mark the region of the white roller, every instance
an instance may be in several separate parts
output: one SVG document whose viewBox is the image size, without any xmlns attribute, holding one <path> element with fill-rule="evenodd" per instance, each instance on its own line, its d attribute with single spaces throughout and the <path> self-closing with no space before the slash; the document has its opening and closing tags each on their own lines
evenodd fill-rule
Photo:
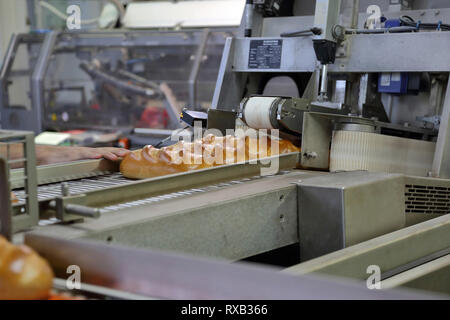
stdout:
<svg viewBox="0 0 450 320">
<path fill-rule="evenodd" d="M 257 129 L 274 129 L 271 123 L 270 118 L 270 109 L 273 102 L 278 98 L 274 97 L 251 97 L 247 102 L 245 106 L 244 113 L 244 118 L 247 125 L 252 128 Z"/>
<path fill-rule="evenodd" d="M 126 9 L 126 13 L 124 19 L 124 26 L 131 29 L 144 28 L 172 28 L 181 27 L 186 28 L 197 27 L 235 27 L 239 26 L 243 15 L 245 4 L 245 0 L 193 0 L 189 1 L 134 1 L 129 3 Z"/>
<path fill-rule="evenodd" d="M 419 176 L 426 176 L 431 169 L 436 144 L 432 142 L 390 136 L 373 133 L 352 131 L 334 131 L 333 133 L 330 157 L 330 171 L 340 171 L 365 170 L 379 172 L 396 173 L 400 173 Z"/>
</svg>

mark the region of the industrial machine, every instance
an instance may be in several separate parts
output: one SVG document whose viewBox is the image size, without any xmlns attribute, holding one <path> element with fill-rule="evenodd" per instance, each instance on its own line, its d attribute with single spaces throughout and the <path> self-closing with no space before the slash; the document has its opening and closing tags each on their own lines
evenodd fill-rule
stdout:
<svg viewBox="0 0 450 320">
<path fill-rule="evenodd" d="M 317 1 L 314 16 L 295 15 L 295 0 L 292 10 L 269 10 L 275 2 L 248 2 L 239 35 L 226 40 L 211 108 L 208 112 L 206 130 L 258 129 L 292 140 L 301 147 L 301 152 L 269 157 L 256 163 L 250 161 L 137 181 L 127 179 L 118 172 L 118 164 L 105 161 L 87 161 L 39 167 L 33 171 L 33 153 L 26 151 L 25 169 L 8 170 L 9 157 L 0 161 L 0 180 L 4 186 L 0 195 L 1 232 L 17 242 L 25 241 L 50 261 L 58 277 L 65 278 L 68 265 L 80 265 L 86 284 L 117 290 L 109 294 L 124 297 L 129 293 L 158 298 L 368 298 L 417 298 L 417 292 L 404 292 L 405 288 L 422 290 L 420 297 L 448 297 L 450 281 L 450 151 L 448 122 L 450 115 L 450 88 L 447 84 L 450 62 L 440 53 L 448 51 L 450 9 L 388 12 L 375 18 L 370 14 L 359 14 L 358 1 Z M 0 142 L 21 143 L 27 151 L 34 143 L 27 132 L 0 132 Z M 373 287 L 389 290 L 368 290 L 371 270 L 379 270 L 381 280 Z M 348 287 L 340 287 L 333 277 L 346 277 Z M 262 174 L 264 168 L 275 163 L 276 173 Z M 402 104 L 416 102 L 406 113 Z M 245 263 L 271 264 L 269 269 Z M 11 189 L 17 199 L 10 202 Z"/>
</svg>

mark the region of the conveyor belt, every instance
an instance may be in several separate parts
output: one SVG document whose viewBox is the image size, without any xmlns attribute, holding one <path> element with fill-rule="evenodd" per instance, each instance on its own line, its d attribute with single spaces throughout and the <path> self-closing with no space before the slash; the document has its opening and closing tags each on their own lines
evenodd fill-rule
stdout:
<svg viewBox="0 0 450 320">
<path fill-rule="evenodd" d="M 249 181 L 253 181 L 259 179 L 267 179 L 274 176 L 255 176 L 253 177 L 240 179 L 222 183 L 214 184 L 205 187 L 199 188 L 194 188 L 177 192 L 170 193 L 158 196 L 151 197 L 134 201 L 124 203 L 115 205 L 109 206 L 102 208 L 102 213 L 105 212 L 117 211 L 122 209 L 153 203 L 164 200 L 172 199 L 190 195 L 197 193 L 212 191 L 225 188 L 231 186 L 244 183 Z M 282 175 L 287 173 L 290 171 L 282 171 L 276 175 Z"/>
<path fill-rule="evenodd" d="M 42 210 L 39 225 L 44 225 L 73 220 L 74 218 L 61 210 L 61 206 L 75 205 L 87 210 L 103 213 L 118 211 L 132 207 L 148 205 L 157 202 L 191 195 L 197 193 L 218 190 L 257 179 L 270 179 L 270 175 L 277 172 L 268 167 L 266 163 L 258 162 L 257 164 L 249 163 L 239 163 L 153 178 L 140 180 L 127 179 L 116 171 L 98 170 L 99 165 L 94 163 L 86 167 L 80 167 L 78 171 L 68 166 L 67 171 L 62 166 L 54 173 L 49 166 L 46 172 L 40 172 L 40 184 L 37 188 L 37 196 Z M 279 171 L 278 175 L 290 172 L 298 162 L 298 152 L 274 156 Z M 19 215 L 27 210 L 25 206 L 27 198 L 26 190 L 16 187 L 12 190 L 18 200 L 13 205 L 14 215 Z M 56 209 L 55 214 L 57 218 L 49 218 L 52 213 L 46 209 Z M 274 161 L 268 157 L 267 161 Z M 71 170 L 72 174 L 65 174 Z"/>
<path fill-rule="evenodd" d="M 289 173 L 291 171 L 280 171 L 277 175 L 267 176 L 257 176 L 215 184 L 199 188 L 194 188 L 166 194 L 123 203 L 109 206 L 101 208 L 101 213 L 115 212 L 127 208 L 150 204 L 165 200 L 173 199 L 191 195 L 197 193 L 219 190 L 227 187 L 252 181 L 259 179 L 269 179 L 272 177 Z M 86 191 L 95 190 L 99 188 L 110 186 L 116 184 L 126 183 L 132 181 L 124 177 L 119 173 L 115 173 L 106 176 L 72 181 L 67 182 L 71 185 L 77 186 L 82 185 L 77 189 L 73 189 L 81 192 Z M 61 196 L 61 183 L 47 185 L 38 187 L 38 198 L 42 201 L 49 200 L 57 196 Z M 58 219 L 53 217 L 49 219 L 41 219 L 38 224 L 41 226 L 54 224 L 60 222 Z M 21 190 L 21 194 L 23 197 L 23 190 Z M 19 200 L 24 202 L 24 199 Z M 83 186 L 83 180 L 85 184 Z"/>
<path fill-rule="evenodd" d="M 115 172 L 117 173 L 108 174 L 94 177 L 75 180 L 65 182 L 68 186 L 71 194 L 79 194 L 90 191 L 101 189 L 107 187 L 129 183 L 134 180 L 125 178 L 121 173 Z M 61 183 L 54 183 L 38 186 L 38 201 L 46 201 L 62 195 L 61 187 Z M 18 200 L 18 204 L 25 204 L 26 194 L 22 188 L 21 190 L 15 190 L 14 193 Z"/>
<path fill-rule="evenodd" d="M 215 184 L 200 188 L 194 188 L 181 191 L 147 198 L 125 203 L 109 206 L 102 208 L 102 212 L 109 212 L 131 207 L 152 203 L 164 200 L 177 198 L 200 192 L 205 192 L 212 191 L 234 185 L 263 178 L 270 178 L 270 176 L 263 177 L 261 176 L 256 176 L 248 178 L 238 179 L 226 182 Z M 135 181 L 124 177 L 121 173 L 113 173 L 100 176 L 69 181 L 66 182 L 71 194 L 74 195 L 117 185 L 125 184 L 130 182 Z M 38 187 L 38 201 L 48 201 L 58 197 L 62 196 L 61 183 L 51 183 L 53 184 L 42 185 Z M 14 193 L 19 201 L 18 204 L 25 204 L 26 194 L 23 189 L 14 191 Z M 285 174 L 290 171 L 282 171 L 278 174 Z"/>
</svg>

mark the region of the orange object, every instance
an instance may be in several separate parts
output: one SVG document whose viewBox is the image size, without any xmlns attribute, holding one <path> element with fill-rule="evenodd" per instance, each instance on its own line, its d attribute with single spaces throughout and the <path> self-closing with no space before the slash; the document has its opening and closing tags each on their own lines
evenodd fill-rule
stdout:
<svg viewBox="0 0 450 320">
<path fill-rule="evenodd" d="M 71 296 L 72 295 L 61 293 L 51 293 L 47 300 L 84 300 L 83 298 Z"/>
<path fill-rule="evenodd" d="M 265 146 L 261 148 L 259 144 L 259 139 L 247 137 L 238 138 L 230 135 L 223 137 L 216 137 L 212 135 L 208 135 L 202 139 L 197 140 L 192 143 L 181 141 L 171 146 L 158 149 L 151 146 L 147 146 L 140 150 L 135 151 L 126 156 L 121 163 L 120 170 L 123 175 L 129 178 L 140 179 L 153 177 L 199 169 L 211 167 L 226 164 L 261 158 L 274 155 L 301 151 L 288 140 L 272 140 L 268 138 Z M 272 149 L 272 143 L 278 147 L 276 151 Z"/>
<path fill-rule="evenodd" d="M 169 120 L 169 116 L 166 110 L 156 107 L 152 107 L 150 106 L 145 108 L 140 117 L 140 119 L 138 125 L 139 127 L 148 128 L 166 128 L 168 125 Z"/>
<path fill-rule="evenodd" d="M 49 264 L 32 249 L 24 245 L 15 245 L 9 242 L 4 238 L 0 236 L 0 299 L 15 300 L 45 299 L 49 296 L 53 281 L 53 273 Z"/>
<path fill-rule="evenodd" d="M 129 149 L 130 145 L 130 142 L 128 138 L 122 138 L 118 140 L 118 146 L 122 148 Z"/>
</svg>

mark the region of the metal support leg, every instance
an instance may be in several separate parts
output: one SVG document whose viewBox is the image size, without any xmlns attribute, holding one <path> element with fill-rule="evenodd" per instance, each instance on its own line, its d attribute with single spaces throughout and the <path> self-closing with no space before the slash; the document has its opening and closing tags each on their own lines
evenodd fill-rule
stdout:
<svg viewBox="0 0 450 320">
<path fill-rule="evenodd" d="M 235 38 L 230 37 L 226 40 L 224 48 L 218 76 L 212 102 L 211 109 L 219 109 L 231 111 L 237 109 L 244 95 L 245 90 L 247 86 L 248 74 L 246 73 L 234 72 L 233 67 L 234 56 L 236 48 L 235 47 Z"/>
<path fill-rule="evenodd" d="M 9 174 L 9 170 L 7 162 L 4 158 L 0 157 L 0 234 L 10 240 L 12 235 L 12 225 L 11 221 L 12 217 L 11 203 L 10 199 L 11 195 L 10 196 Z"/>
<path fill-rule="evenodd" d="M 27 134 L 25 138 L 26 142 L 24 146 L 24 156 L 27 160 L 24 170 L 25 176 L 26 177 L 25 186 L 26 192 L 28 196 L 27 201 L 27 206 L 26 210 L 27 214 L 27 218 L 22 224 L 17 226 L 17 228 L 24 229 L 38 224 L 39 220 L 39 210 L 37 198 L 37 172 L 36 168 L 37 166 L 35 153 L 35 149 L 34 134 Z"/>
<path fill-rule="evenodd" d="M 324 64 L 325 65 L 322 65 L 321 77 L 320 90 L 319 101 L 328 101 L 328 65 Z"/>
<path fill-rule="evenodd" d="M 47 34 L 42 45 L 40 53 L 34 70 L 32 75 L 31 82 L 32 108 L 32 115 L 31 115 L 34 120 L 34 127 L 27 129 L 32 130 L 36 133 L 40 133 L 42 130 L 42 112 L 44 108 L 43 81 L 57 38 L 59 32 L 53 31 Z"/>
<path fill-rule="evenodd" d="M 445 178 L 449 180 L 450 176 L 450 114 L 450 80 L 448 84 L 442 113 L 440 127 L 436 146 L 432 169 L 431 175 L 434 177 Z"/>
<path fill-rule="evenodd" d="M 198 47 L 195 57 L 194 63 L 189 77 L 189 96 L 190 104 L 192 108 L 196 108 L 197 100 L 197 84 L 198 76 L 200 69 L 200 67 L 206 47 L 210 33 L 209 29 L 204 29 L 203 32 L 201 42 Z"/>
<path fill-rule="evenodd" d="M 341 25 L 346 27 L 353 28 L 357 28 L 358 24 L 360 1 L 358 0 L 342 0 L 341 2 L 342 12 L 341 21 Z"/>
<path fill-rule="evenodd" d="M 3 128 L 6 121 L 6 117 L 5 110 L 9 105 L 8 92 L 8 87 L 7 76 L 11 69 L 14 59 L 16 49 L 17 51 L 18 41 L 18 35 L 13 34 L 10 40 L 3 62 L 0 66 L 0 123 L 4 125 L 2 125 Z"/>
</svg>

